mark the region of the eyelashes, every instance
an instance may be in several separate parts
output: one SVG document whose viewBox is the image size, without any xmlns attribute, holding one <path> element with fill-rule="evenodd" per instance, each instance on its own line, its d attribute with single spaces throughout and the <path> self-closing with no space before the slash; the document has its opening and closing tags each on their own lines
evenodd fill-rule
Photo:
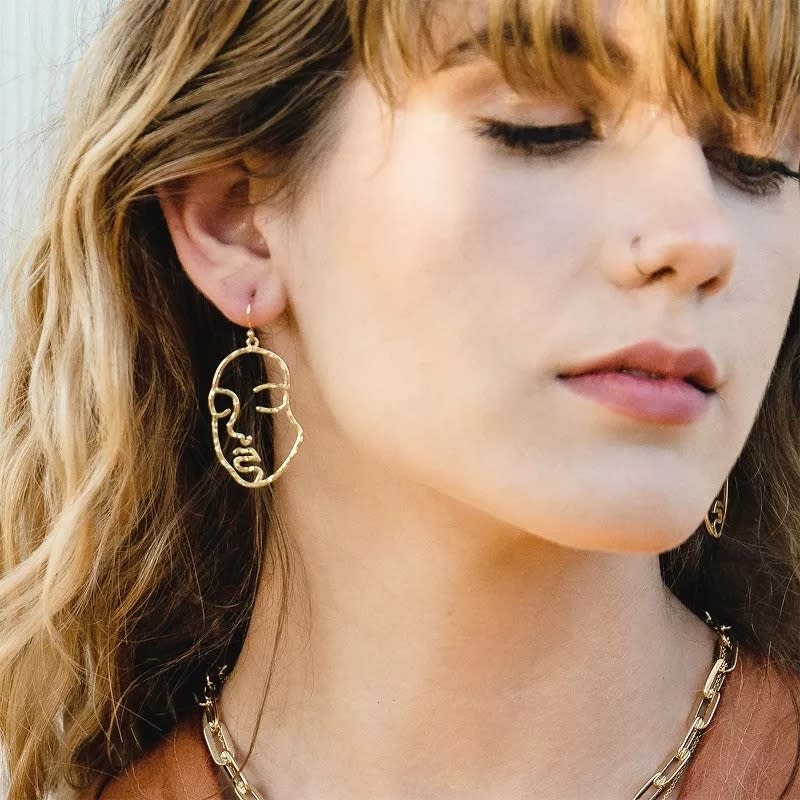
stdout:
<svg viewBox="0 0 800 800">
<path fill-rule="evenodd" d="M 761 158 L 720 147 L 707 147 L 703 149 L 708 160 L 722 168 L 732 175 L 733 180 L 740 188 L 753 194 L 768 195 L 778 193 L 786 180 L 791 178 L 800 182 L 800 173 L 793 171 L 786 163 L 770 158 Z"/>
<path fill-rule="evenodd" d="M 592 120 L 587 119 L 579 123 L 550 126 L 520 126 L 495 120 L 481 120 L 477 130 L 478 134 L 497 141 L 507 149 L 529 157 L 555 155 L 569 151 L 587 143 L 599 141 L 600 137 L 595 130 Z"/>
<path fill-rule="evenodd" d="M 479 121 L 476 132 L 479 136 L 488 138 L 500 144 L 504 149 L 528 158 L 558 156 L 602 140 L 591 118 L 578 123 L 552 126 L 519 126 L 497 120 L 484 119 Z M 766 196 L 778 194 L 787 179 L 792 179 L 800 182 L 800 173 L 792 170 L 787 164 L 775 159 L 758 157 L 721 147 L 711 146 L 703 148 L 709 162 L 735 187 L 751 195 Z"/>
</svg>

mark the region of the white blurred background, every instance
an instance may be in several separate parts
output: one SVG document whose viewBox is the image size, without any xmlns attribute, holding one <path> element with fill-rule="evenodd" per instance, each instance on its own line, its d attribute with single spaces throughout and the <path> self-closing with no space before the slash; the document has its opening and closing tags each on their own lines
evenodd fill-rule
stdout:
<svg viewBox="0 0 800 800">
<path fill-rule="evenodd" d="M 5 272 L 33 228 L 48 168 L 61 130 L 60 119 L 68 79 L 81 54 L 115 0 L 0 0 L 0 271 Z M 0 757 L 0 798 L 6 797 L 7 789 L 4 760 Z M 0 308 L 0 324 L 5 325 L 5 309 Z"/>
<path fill-rule="evenodd" d="M 90 39 L 115 0 L 0 0 L 0 269 L 5 270 L 34 224 L 36 211 L 50 160 L 61 129 L 60 120 L 68 78 Z"/>
</svg>

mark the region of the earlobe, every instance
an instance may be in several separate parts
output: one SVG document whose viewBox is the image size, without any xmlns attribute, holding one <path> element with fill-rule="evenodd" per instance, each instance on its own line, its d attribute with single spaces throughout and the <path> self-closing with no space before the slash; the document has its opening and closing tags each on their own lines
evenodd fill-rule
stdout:
<svg viewBox="0 0 800 800">
<path fill-rule="evenodd" d="M 232 165 L 185 178 L 178 183 L 156 187 L 157 195 L 180 262 L 197 289 L 215 305 L 227 318 L 244 326 L 246 306 L 254 297 L 251 314 L 254 324 L 260 325 L 273 319 L 283 310 L 286 301 L 285 288 L 271 261 L 271 253 L 262 233 L 253 222 L 257 206 L 249 202 L 249 180 L 240 166 Z"/>
</svg>

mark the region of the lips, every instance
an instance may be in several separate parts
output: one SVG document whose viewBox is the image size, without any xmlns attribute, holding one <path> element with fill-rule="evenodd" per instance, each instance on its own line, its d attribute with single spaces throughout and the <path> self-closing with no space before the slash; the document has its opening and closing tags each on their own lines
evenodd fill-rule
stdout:
<svg viewBox="0 0 800 800">
<path fill-rule="evenodd" d="M 558 377 L 571 377 L 603 372 L 640 371 L 657 378 L 666 379 L 670 378 L 683 380 L 705 393 L 713 393 L 719 385 L 718 371 L 711 357 L 705 350 L 698 348 L 675 350 L 650 339 L 564 371 Z"/>
</svg>

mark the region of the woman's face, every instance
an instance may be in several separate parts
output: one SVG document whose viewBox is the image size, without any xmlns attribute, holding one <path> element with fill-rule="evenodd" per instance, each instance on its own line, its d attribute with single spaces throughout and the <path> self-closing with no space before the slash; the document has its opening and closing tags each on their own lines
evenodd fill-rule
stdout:
<svg viewBox="0 0 800 800">
<path fill-rule="evenodd" d="M 558 544 L 574 548 L 656 553 L 678 546 L 698 526 L 739 455 L 754 422 L 781 344 L 800 277 L 800 194 L 796 181 L 769 172 L 758 180 L 743 175 L 725 153 L 707 158 L 701 134 L 691 133 L 674 113 L 658 104 L 635 101 L 617 128 L 610 125 L 626 95 L 611 91 L 597 110 L 601 140 L 584 142 L 586 114 L 568 98 L 535 92 L 521 97 L 505 86 L 492 62 L 477 57 L 414 82 L 391 119 L 371 84 L 359 77 L 342 104 L 338 136 L 294 217 L 257 217 L 283 280 L 297 327 L 301 356 L 339 431 L 392 470 L 507 523 Z M 719 385 L 698 418 L 685 422 L 637 419 L 572 390 L 559 374 L 644 339 L 675 348 L 705 348 L 718 369 Z M 518 126 L 567 126 L 568 143 L 512 148 L 525 134 L 510 132 L 506 143 L 488 134 L 503 134 L 502 127 L 479 127 L 485 119 Z M 770 155 L 796 168 L 800 155 L 796 140 Z M 744 138 L 735 149 L 752 150 Z"/>
</svg>

